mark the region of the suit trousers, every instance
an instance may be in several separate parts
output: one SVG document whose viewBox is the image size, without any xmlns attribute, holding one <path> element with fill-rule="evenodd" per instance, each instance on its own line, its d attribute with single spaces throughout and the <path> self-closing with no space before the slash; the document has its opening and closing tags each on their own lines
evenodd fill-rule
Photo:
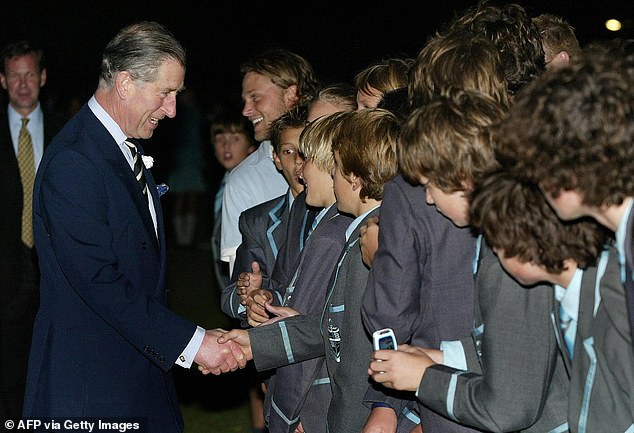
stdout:
<svg viewBox="0 0 634 433">
<path fill-rule="evenodd" d="M 38 284 L 39 280 L 39 274 L 37 266 L 37 256 L 34 249 L 23 244 L 21 254 L 21 271 L 20 279 L 15 283 L 19 285 L 12 300 L 8 300 L 7 305 L 3 305 L 0 320 L 0 418 L 16 419 L 21 417 L 29 355 L 35 316 L 39 302 Z"/>
</svg>

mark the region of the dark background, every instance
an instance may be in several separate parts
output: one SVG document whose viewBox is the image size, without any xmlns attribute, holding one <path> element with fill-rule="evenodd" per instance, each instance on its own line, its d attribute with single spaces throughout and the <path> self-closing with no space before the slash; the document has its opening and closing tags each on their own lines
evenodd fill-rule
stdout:
<svg viewBox="0 0 634 433">
<path fill-rule="evenodd" d="M 464 8 L 477 4 L 477 0 L 383 0 L 365 1 L 355 0 L 323 1 L 253 0 L 209 1 L 181 0 L 69 0 L 0 0 L 0 46 L 18 39 L 32 39 L 44 47 L 49 77 L 41 95 L 45 105 L 61 112 L 73 112 L 68 107 L 73 101 L 75 109 L 92 95 L 96 87 L 102 49 L 120 28 L 140 20 L 156 20 L 167 26 L 184 45 L 188 53 L 187 88 L 195 91 L 201 118 L 206 119 L 220 107 L 236 112 L 241 110 L 239 65 L 254 53 L 270 47 L 283 47 L 302 55 L 312 64 L 319 78 L 326 83 L 341 81 L 351 83 L 358 72 L 374 62 L 388 57 L 401 56 L 415 57 L 430 36 Z M 573 26 L 582 45 L 592 41 L 616 37 L 634 38 L 634 0 L 602 0 L 594 2 L 586 0 L 517 0 L 532 17 L 547 12 L 563 17 Z M 153 169 L 154 177 L 160 182 L 170 182 L 169 174 L 173 172 L 181 139 L 179 122 L 184 126 L 187 113 L 180 102 L 176 119 L 164 119 L 146 149 L 157 161 Z M 200 220 L 208 223 L 214 194 L 223 172 L 213 155 L 207 127 L 201 125 L 199 134 L 207 190 L 201 199 Z M 605 20 L 614 17 L 624 20 L 625 28 L 619 35 L 604 29 Z M 169 219 L 176 193 L 174 188 L 162 201 Z M 198 228 L 200 243 L 209 243 L 210 223 Z"/>
<path fill-rule="evenodd" d="M 355 74 L 373 62 L 386 57 L 400 55 L 415 56 L 428 37 L 457 12 L 468 6 L 475 4 L 477 0 L 361 1 L 292 1 L 258 0 L 226 1 L 160 0 L 156 1 L 88 0 L 83 1 L 3 0 L 0 6 L 0 46 L 15 39 L 26 38 L 36 40 L 46 49 L 49 79 L 42 97 L 53 98 L 63 103 L 74 97 L 82 102 L 90 96 L 96 86 L 98 68 L 103 47 L 121 27 L 141 19 L 157 20 L 166 25 L 185 46 L 189 55 L 186 85 L 197 90 L 204 108 L 218 103 L 240 105 L 239 64 L 252 53 L 266 47 L 281 46 L 296 52 L 307 58 L 323 82 L 351 81 Z M 634 0 L 573 1 L 517 1 L 524 6 L 532 17 L 546 11 L 561 16 L 573 25 L 582 44 L 594 40 L 615 36 L 604 29 L 603 24 L 607 18 L 615 16 L 625 20 L 629 28 L 620 33 L 624 37 L 633 37 Z"/>
</svg>

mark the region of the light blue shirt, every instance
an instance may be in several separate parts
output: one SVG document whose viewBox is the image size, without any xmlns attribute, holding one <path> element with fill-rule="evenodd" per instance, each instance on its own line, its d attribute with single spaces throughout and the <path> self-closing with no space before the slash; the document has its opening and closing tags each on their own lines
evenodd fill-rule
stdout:
<svg viewBox="0 0 634 433">
<path fill-rule="evenodd" d="M 567 288 L 558 285 L 554 285 L 555 299 L 560 303 L 560 316 L 565 345 L 571 357 L 573 356 L 579 309 L 581 288 L 583 270 L 578 268 L 575 272 Z"/>
<path fill-rule="evenodd" d="M 26 127 L 31 137 L 33 147 L 35 168 L 37 172 L 44 150 L 44 118 L 39 101 L 36 109 L 27 116 L 29 120 Z M 16 157 L 17 159 L 18 151 L 18 146 L 19 134 L 22 127 L 22 115 L 17 112 L 10 104 L 8 107 L 8 121 L 12 142 Z"/>
<path fill-rule="evenodd" d="M 289 186 L 284 177 L 277 169 L 273 161 L 273 150 L 270 141 L 263 141 L 257 150 L 246 158 L 227 175 L 222 205 L 222 212 L 220 254 L 221 261 L 230 262 L 230 272 L 232 272 L 236 251 L 242 240 L 239 228 L 239 216 L 245 210 L 284 194 L 288 191 Z"/>
<path fill-rule="evenodd" d="M 625 247 L 625 240 L 627 232 L 627 225 L 632 209 L 634 202 L 633 198 L 628 198 L 629 202 L 626 208 L 623 216 L 620 221 L 615 234 L 616 247 L 617 249 L 620 266 L 621 274 L 621 281 L 624 282 L 625 280 L 625 264 L 626 260 Z"/>
<path fill-rule="evenodd" d="M 352 234 L 356 229 L 363 219 L 369 214 L 376 209 L 380 207 L 380 205 L 377 205 L 362 214 L 354 219 L 350 224 L 347 229 L 345 233 L 346 237 L 346 242 L 348 242 L 349 241 Z"/>
<path fill-rule="evenodd" d="M 133 158 L 129 148 L 124 142 L 128 138 L 111 116 L 105 111 L 93 96 L 89 101 L 88 105 L 92 112 L 108 131 L 118 145 L 119 148 L 128 162 L 132 171 L 134 166 Z M 198 326 L 188 345 L 177 359 L 176 364 L 186 368 L 190 368 L 199 349 L 202 344 L 205 334 L 205 330 Z M 155 235 L 157 232 L 157 227 L 156 212 L 153 203 L 153 199 L 151 194 L 147 194 L 148 196 L 149 209 L 151 214 L 155 230 Z"/>
</svg>

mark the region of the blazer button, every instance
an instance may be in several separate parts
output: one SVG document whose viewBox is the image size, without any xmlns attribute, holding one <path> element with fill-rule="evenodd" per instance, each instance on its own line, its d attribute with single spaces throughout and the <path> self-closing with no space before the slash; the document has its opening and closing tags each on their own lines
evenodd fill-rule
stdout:
<svg viewBox="0 0 634 433">
<path fill-rule="evenodd" d="M 147 249 L 147 244 L 146 242 L 142 242 L 141 245 L 142 249 L 145 250 Z"/>
</svg>

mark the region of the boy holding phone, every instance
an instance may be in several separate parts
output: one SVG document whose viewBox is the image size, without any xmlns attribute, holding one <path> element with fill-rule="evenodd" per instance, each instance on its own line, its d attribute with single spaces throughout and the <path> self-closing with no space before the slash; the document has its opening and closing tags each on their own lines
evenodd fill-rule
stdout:
<svg viewBox="0 0 634 433">
<path fill-rule="evenodd" d="M 528 289 L 520 285 L 503 270 L 493 252 L 485 243 L 480 241 L 474 268 L 476 284 L 472 336 L 458 341 L 441 343 L 441 351 L 403 345 L 396 351 L 378 351 L 373 354 L 369 372 L 374 380 L 390 388 L 414 391 L 421 404 L 459 423 L 490 431 L 562 431 L 566 428 L 567 378 L 549 316 L 552 306 L 552 288 L 542 285 Z M 475 181 L 484 173 L 496 166 L 491 135 L 488 128 L 502 117 L 504 111 L 491 98 L 466 92 L 456 92 L 445 98 L 439 98 L 414 112 L 403 128 L 401 136 L 402 151 L 400 155 L 401 168 L 410 178 L 417 179 L 426 187 L 427 202 L 458 226 L 469 226 L 469 197 Z"/>
</svg>

